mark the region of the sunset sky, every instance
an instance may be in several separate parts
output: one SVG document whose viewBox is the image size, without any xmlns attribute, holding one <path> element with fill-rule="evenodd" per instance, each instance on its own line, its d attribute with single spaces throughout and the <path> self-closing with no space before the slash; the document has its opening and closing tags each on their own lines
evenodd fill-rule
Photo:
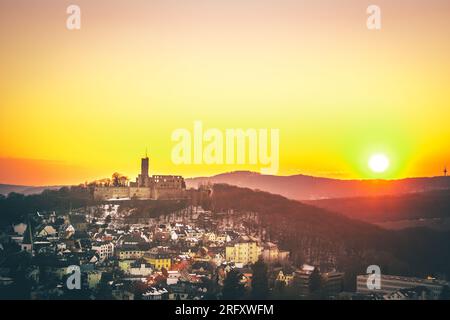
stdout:
<svg viewBox="0 0 450 320">
<path fill-rule="evenodd" d="M 194 121 L 201 120 L 205 128 L 280 129 L 280 175 L 305 174 L 345 179 L 394 178 L 441 175 L 445 165 L 450 165 L 450 0 L 376 0 L 372 1 L 290 0 L 62 0 L 0 0 L 0 183 L 36 185 L 73 184 L 108 176 L 117 171 L 134 178 L 139 171 L 140 159 L 148 148 L 151 174 L 179 174 L 187 177 L 209 175 L 235 170 L 259 170 L 260 166 L 244 165 L 174 165 L 171 160 L 171 133 L 178 128 L 193 130 Z M 383 28 L 379 31 L 371 31 L 366 28 L 367 6 L 373 3 L 381 7 Z M 385 173 L 372 173 L 367 166 L 368 158 L 375 153 L 385 154 L 392 164 Z M 66 7 L 75 3 L 81 7 L 81 30 L 68 31 Z"/>
</svg>

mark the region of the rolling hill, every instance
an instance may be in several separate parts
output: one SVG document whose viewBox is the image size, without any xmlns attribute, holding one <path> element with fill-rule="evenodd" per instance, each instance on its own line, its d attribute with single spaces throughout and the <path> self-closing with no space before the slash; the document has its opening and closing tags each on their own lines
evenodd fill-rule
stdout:
<svg viewBox="0 0 450 320">
<path fill-rule="evenodd" d="M 270 237 L 278 242 L 282 248 L 289 250 L 294 261 L 298 262 L 305 261 L 325 267 L 331 260 L 340 270 L 346 270 L 346 276 L 364 273 L 368 265 L 375 264 L 379 265 L 385 273 L 423 276 L 440 273 L 450 275 L 450 232 L 441 232 L 423 228 L 419 228 L 397 231 L 386 230 L 372 224 L 357 220 L 316 207 L 269 193 L 222 184 L 214 185 L 211 205 L 216 210 L 236 209 L 242 211 L 259 212 L 262 223 L 267 229 Z"/>
<path fill-rule="evenodd" d="M 308 204 L 339 213 L 351 218 L 371 222 L 382 222 L 421 219 L 444 218 L 450 218 L 450 190 L 436 190 L 418 193 L 414 193 L 399 195 L 377 196 L 317 200 L 315 201 L 306 201 Z"/>
<path fill-rule="evenodd" d="M 235 171 L 237 172 L 225 173 L 210 177 L 203 177 L 186 179 L 186 183 L 188 187 L 196 187 L 201 184 L 211 183 L 214 184 L 221 184 L 221 183 L 254 189 L 282 195 L 288 198 L 296 200 L 313 200 L 333 198 L 363 197 L 368 196 L 391 195 L 420 192 L 435 190 L 450 189 L 450 177 L 434 177 L 412 178 L 397 180 L 343 180 L 315 177 L 303 175 L 281 176 L 263 175 L 258 173 L 245 171 Z"/>
<path fill-rule="evenodd" d="M 6 195 L 12 192 L 19 193 L 26 195 L 34 194 L 38 194 L 47 189 L 54 190 L 61 188 L 63 186 L 30 186 L 16 185 L 4 184 L 0 184 L 0 194 Z"/>
</svg>

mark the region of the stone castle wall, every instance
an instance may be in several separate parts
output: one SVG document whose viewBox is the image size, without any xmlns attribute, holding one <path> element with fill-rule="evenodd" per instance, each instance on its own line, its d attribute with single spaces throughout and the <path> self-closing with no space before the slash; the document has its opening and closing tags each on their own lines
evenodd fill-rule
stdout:
<svg viewBox="0 0 450 320">
<path fill-rule="evenodd" d="M 115 199 L 122 198 L 129 198 L 130 196 L 130 188 L 128 187 L 96 187 L 94 190 L 94 199 L 99 200 Z"/>
<path fill-rule="evenodd" d="M 96 187 L 94 190 L 94 199 L 99 200 L 105 200 L 125 198 L 136 199 L 151 199 L 155 200 L 160 199 L 182 199 L 186 198 L 187 194 L 185 190 L 179 188 L 175 189 L 163 188 L 163 189 L 147 187 Z"/>
<path fill-rule="evenodd" d="M 130 193 L 130 198 L 147 199 L 153 199 L 154 197 L 154 193 L 152 189 L 151 188 L 141 187 L 129 187 Z"/>
</svg>

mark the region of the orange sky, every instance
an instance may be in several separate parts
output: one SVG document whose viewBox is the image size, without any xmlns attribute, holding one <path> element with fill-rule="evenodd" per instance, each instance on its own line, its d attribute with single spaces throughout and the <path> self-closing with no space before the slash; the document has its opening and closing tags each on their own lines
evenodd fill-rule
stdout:
<svg viewBox="0 0 450 320">
<path fill-rule="evenodd" d="M 191 176 L 208 175 L 235 170 L 259 170 L 259 166 L 245 165 L 174 165 L 171 160 L 171 133 L 178 128 L 192 129 L 195 120 L 201 120 L 206 128 L 280 128 L 280 175 L 300 173 L 341 178 L 394 178 L 438 175 L 450 161 L 450 60 L 450 2 L 445 0 L 417 1 L 375 1 L 382 8 L 382 31 L 370 31 L 366 29 L 367 1 L 221 0 L 164 0 L 144 1 L 107 0 L 48 1 L 3 0 L 0 4 L 0 138 L 0 183 L 39 185 L 78 183 L 110 175 L 116 171 L 135 177 L 139 169 L 139 159 L 148 147 L 151 173 Z M 391 167 L 385 174 L 375 175 L 366 169 L 370 154 L 382 152 L 390 158 Z M 81 6 L 82 22 L 81 31 L 66 30 L 66 7 L 73 2 Z"/>
</svg>

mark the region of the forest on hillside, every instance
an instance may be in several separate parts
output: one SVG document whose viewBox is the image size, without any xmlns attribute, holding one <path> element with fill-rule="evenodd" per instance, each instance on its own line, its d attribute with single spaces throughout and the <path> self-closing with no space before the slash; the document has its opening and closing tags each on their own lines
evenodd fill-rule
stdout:
<svg viewBox="0 0 450 320">
<path fill-rule="evenodd" d="M 10 193 L 6 196 L 0 194 L 0 226 L 2 226 L 17 222 L 22 221 L 26 215 L 41 212 L 54 211 L 58 213 L 60 212 L 87 206 L 95 203 L 93 199 L 91 190 L 88 188 L 80 186 L 74 186 L 72 187 L 63 187 L 57 190 L 45 190 L 39 194 L 26 195 L 18 193 Z"/>
<path fill-rule="evenodd" d="M 450 233 L 423 229 L 412 229 L 400 231 L 389 231 L 370 224 L 279 196 L 268 193 L 226 185 L 215 185 L 213 194 L 212 205 L 213 210 L 221 210 L 234 209 L 261 213 L 263 223 L 270 233 L 271 238 L 279 242 L 281 247 L 291 252 L 291 256 L 297 264 L 305 262 L 327 268 L 334 265 L 339 269 L 346 272 L 347 288 L 352 289 L 354 285 L 354 275 L 365 273 L 367 266 L 374 264 L 379 265 L 385 274 L 399 274 L 425 277 L 429 275 L 436 276 L 444 275 L 450 278 Z"/>
<path fill-rule="evenodd" d="M 347 198 L 326 199 L 306 202 L 306 203 L 345 215 L 352 218 L 370 222 L 379 222 L 433 218 L 450 218 L 450 190 L 438 190 L 400 195 Z"/>
</svg>

